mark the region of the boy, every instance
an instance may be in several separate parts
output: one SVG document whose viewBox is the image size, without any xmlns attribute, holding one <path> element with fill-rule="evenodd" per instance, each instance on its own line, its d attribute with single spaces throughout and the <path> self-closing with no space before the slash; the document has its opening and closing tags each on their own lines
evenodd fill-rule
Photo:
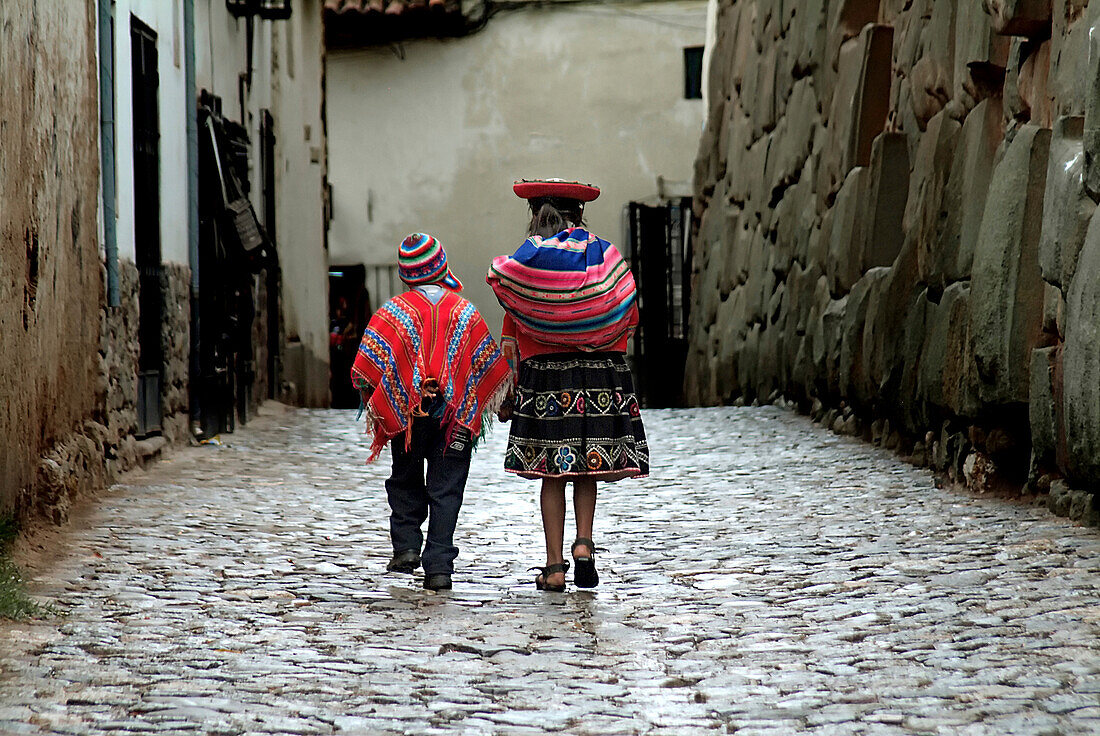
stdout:
<svg viewBox="0 0 1100 736">
<path fill-rule="evenodd" d="M 459 295 L 462 285 L 449 270 L 443 245 L 430 234 L 412 233 L 398 247 L 399 276 L 411 289 L 387 302 L 370 318 L 350 375 L 361 395 L 373 439 L 369 461 L 373 461 L 388 442 L 392 449 L 392 474 L 385 484 L 390 508 L 390 531 L 394 554 L 386 570 L 412 574 L 422 563 L 426 590 L 449 590 L 457 551 L 453 537 L 473 451 L 485 424 L 507 396 L 511 381 L 509 368 L 476 308 Z M 428 519 L 426 543 L 420 526 Z"/>
</svg>

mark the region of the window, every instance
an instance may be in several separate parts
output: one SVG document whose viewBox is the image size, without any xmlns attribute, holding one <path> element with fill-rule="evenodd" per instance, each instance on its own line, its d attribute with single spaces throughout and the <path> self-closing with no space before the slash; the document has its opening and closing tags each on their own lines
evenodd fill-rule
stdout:
<svg viewBox="0 0 1100 736">
<path fill-rule="evenodd" d="M 703 46 L 684 47 L 684 99 L 702 99 L 702 72 Z"/>
</svg>

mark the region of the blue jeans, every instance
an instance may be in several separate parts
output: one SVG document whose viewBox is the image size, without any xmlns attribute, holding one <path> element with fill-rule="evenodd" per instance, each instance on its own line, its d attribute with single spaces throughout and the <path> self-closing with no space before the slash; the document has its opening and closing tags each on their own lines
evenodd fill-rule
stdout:
<svg viewBox="0 0 1100 736">
<path fill-rule="evenodd" d="M 423 544 L 422 563 L 425 575 L 452 573 L 458 552 L 453 539 L 471 461 L 472 437 L 468 429 L 457 425 L 448 442 L 447 428 L 440 425 L 438 416 L 414 417 L 411 441 L 406 451 L 404 432 L 391 440 L 392 472 L 385 485 L 391 510 L 390 523 L 391 540 L 395 554 L 407 551 L 420 552 Z M 438 413 L 440 399 L 431 405 L 426 400 L 424 409 L 429 414 Z M 426 544 L 420 527 L 428 520 Z"/>
</svg>

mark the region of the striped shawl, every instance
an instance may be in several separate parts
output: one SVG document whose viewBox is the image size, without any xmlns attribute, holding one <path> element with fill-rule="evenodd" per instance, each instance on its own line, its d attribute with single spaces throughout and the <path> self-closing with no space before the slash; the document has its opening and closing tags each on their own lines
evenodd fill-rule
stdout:
<svg viewBox="0 0 1100 736">
<path fill-rule="evenodd" d="M 502 306 L 515 320 L 519 329 L 541 343 L 591 351 L 607 350 L 636 327 L 638 320 L 635 298 L 635 282 L 628 265 L 614 245 L 580 228 L 570 228 L 551 238 L 529 237 L 513 255 L 494 258 L 486 278 Z"/>
</svg>

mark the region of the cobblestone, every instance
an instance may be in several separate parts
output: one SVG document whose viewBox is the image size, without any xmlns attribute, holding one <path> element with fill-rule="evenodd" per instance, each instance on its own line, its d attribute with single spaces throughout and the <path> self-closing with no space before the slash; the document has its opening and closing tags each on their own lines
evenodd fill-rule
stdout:
<svg viewBox="0 0 1100 736">
<path fill-rule="evenodd" d="M 647 412 L 654 464 L 652 478 L 604 486 L 596 516 L 603 583 L 594 592 L 538 593 L 525 569 L 542 561 L 535 484 L 507 476 L 499 466 L 505 431 L 498 430 L 475 458 L 457 538 L 461 551 L 452 594 L 421 591 L 418 579 L 384 573 L 389 551 L 383 482 L 388 463 L 365 466 L 366 447 L 350 412 L 290 410 L 275 405 L 219 446 L 191 447 L 114 487 L 65 533 L 65 548 L 33 573 L 32 592 L 64 612 L 54 619 L 0 626 L 0 733 L 115 734 L 689 734 L 1079 734 L 1100 733 L 1100 536 L 1038 508 L 936 488 L 930 475 L 864 443 L 830 434 L 796 415 L 768 407 Z"/>
</svg>

